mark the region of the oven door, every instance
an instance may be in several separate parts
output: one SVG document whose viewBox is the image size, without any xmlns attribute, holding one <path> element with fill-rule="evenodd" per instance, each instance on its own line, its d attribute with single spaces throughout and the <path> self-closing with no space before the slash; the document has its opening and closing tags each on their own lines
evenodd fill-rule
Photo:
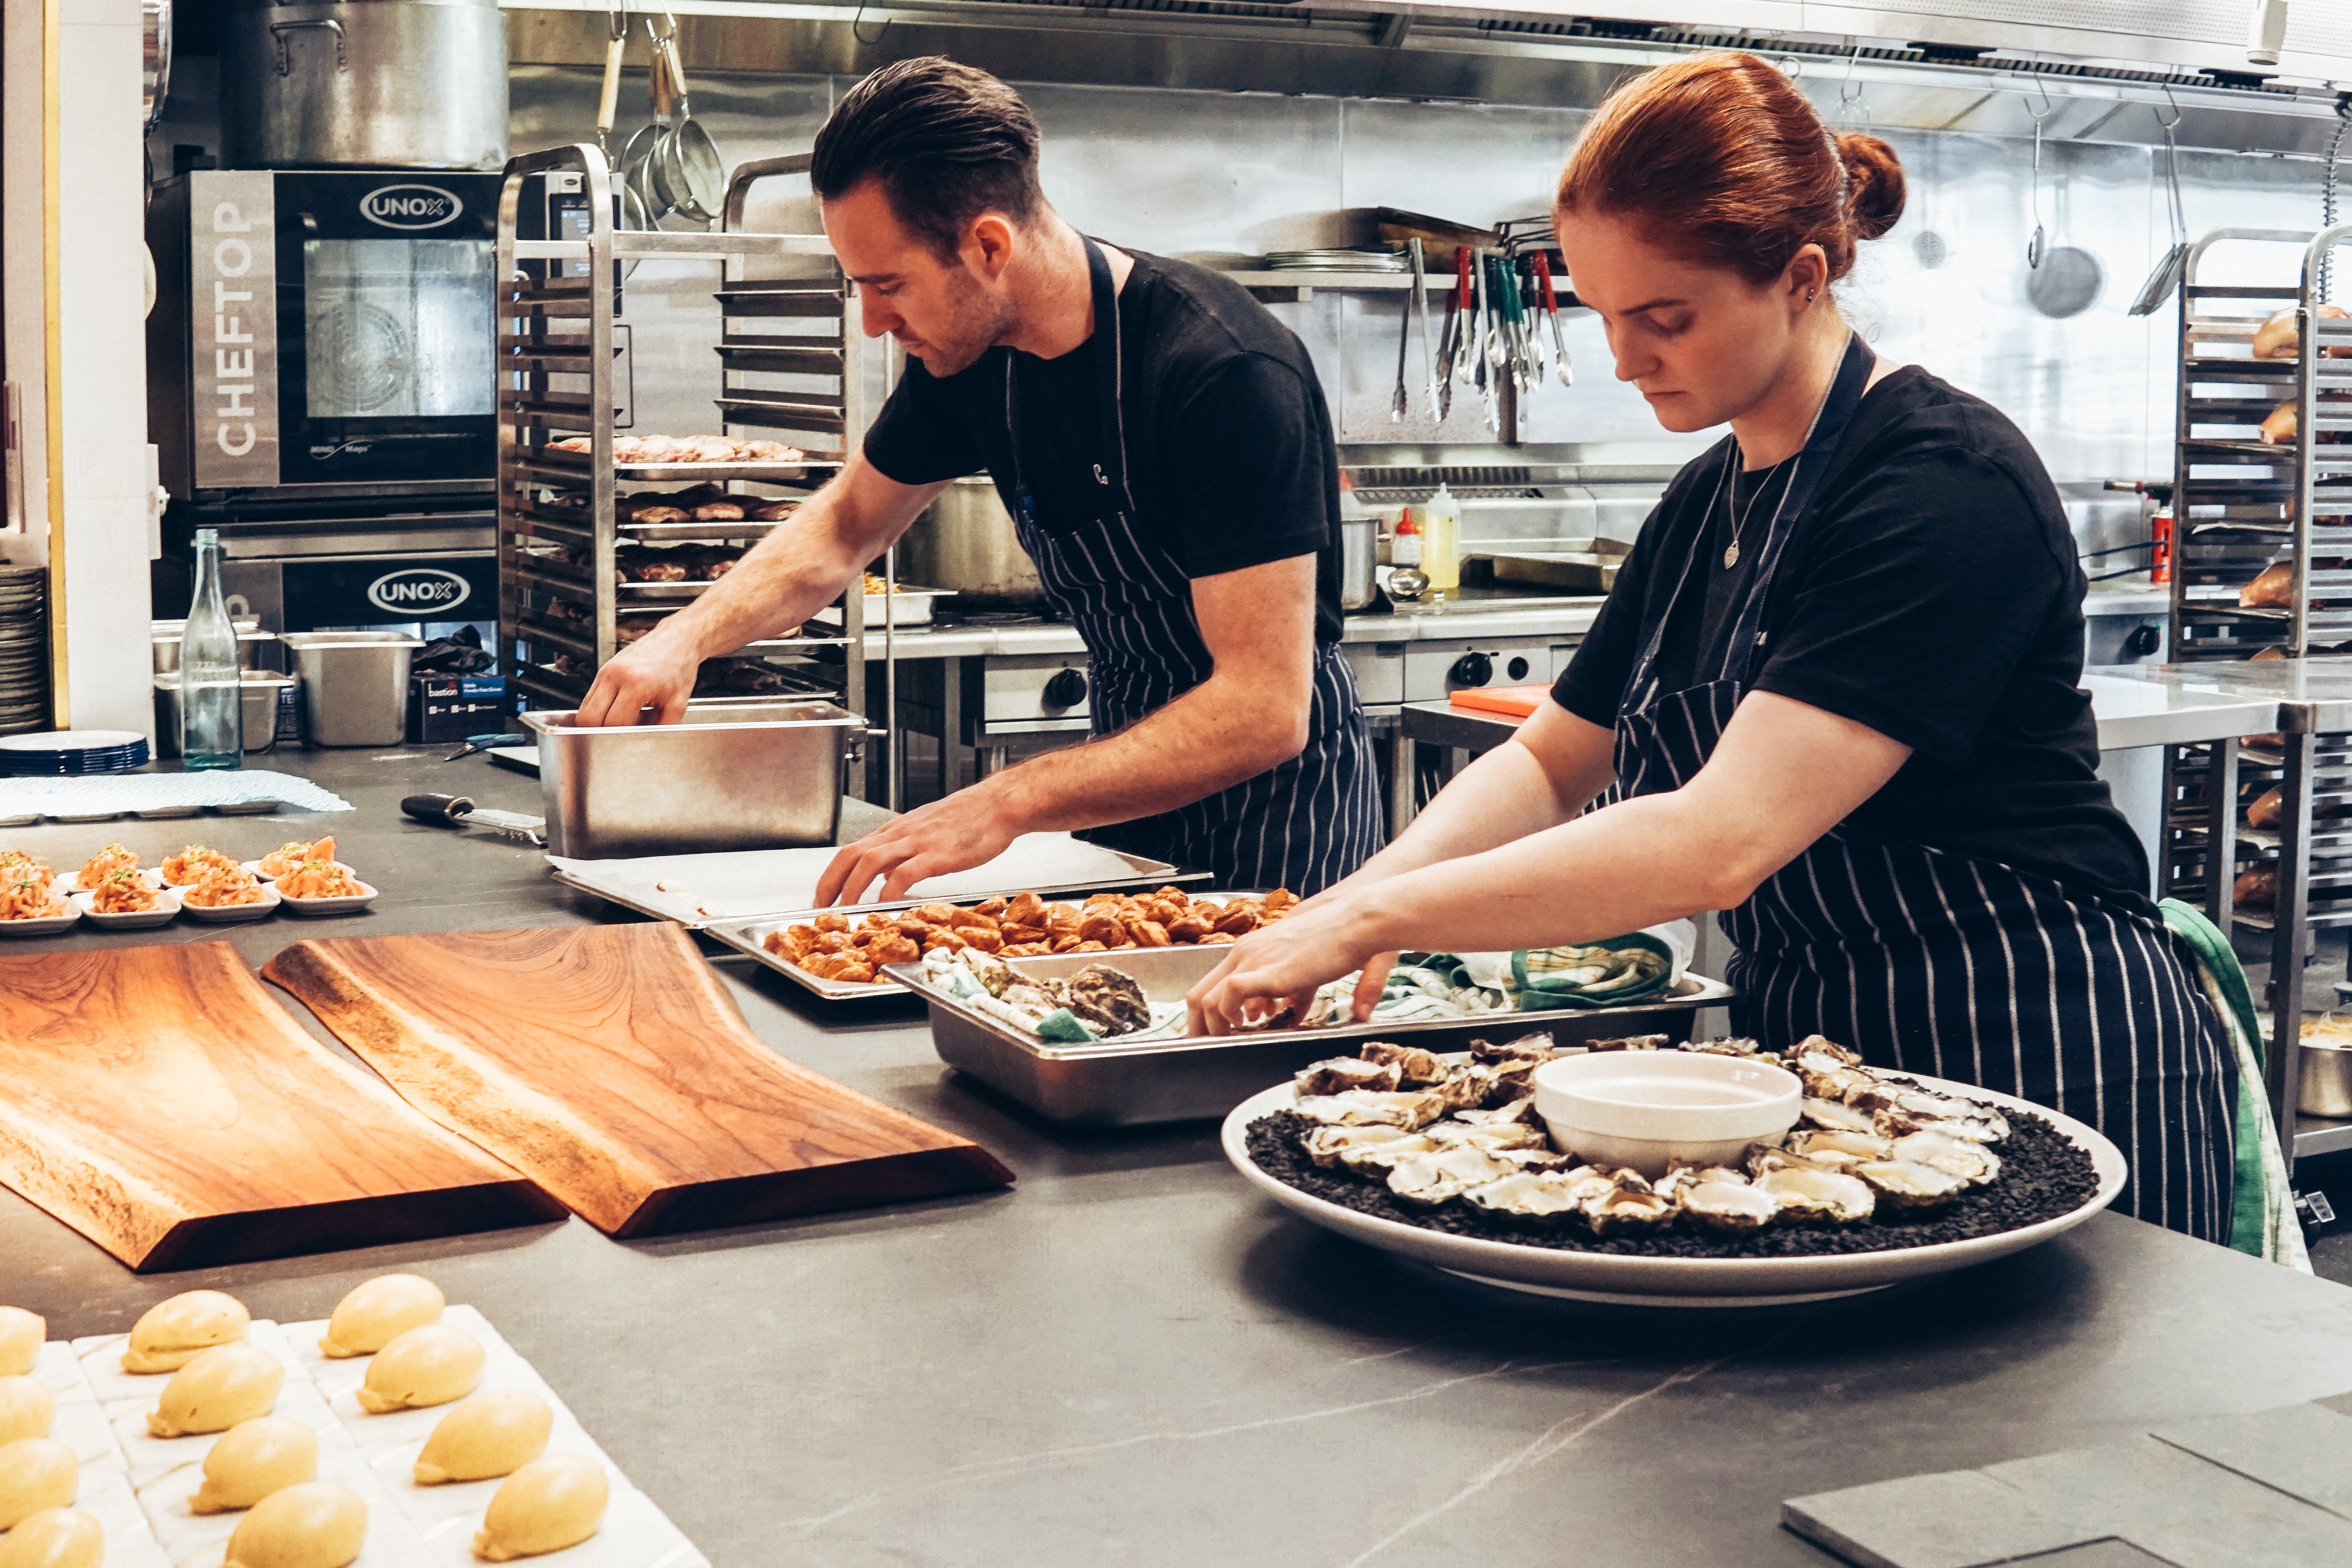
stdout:
<svg viewBox="0 0 2352 1568">
<path fill-rule="evenodd" d="M 494 483 L 496 461 L 494 274 L 497 174 L 281 173 L 275 176 L 280 484 L 336 488 Z"/>
</svg>

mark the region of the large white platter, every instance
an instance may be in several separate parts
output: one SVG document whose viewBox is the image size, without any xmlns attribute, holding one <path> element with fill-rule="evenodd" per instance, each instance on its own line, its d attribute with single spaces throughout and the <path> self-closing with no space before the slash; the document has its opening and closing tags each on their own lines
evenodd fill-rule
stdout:
<svg viewBox="0 0 2352 1568">
<path fill-rule="evenodd" d="M 2092 1217 L 2114 1200 L 2127 1179 L 2127 1164 L 2119 1149 L 2092 1127 L 2037 1105 L 1970 1085 L 1907 1074 L 1926 1088 L 2040 1117 L 2090 1154 L 2100 1183 L 2096 1194 L 2078 1209 L 2013 1231 L 1960 1241 L 1855 1254 L 1799 1258 L 1706 1259 L 1622 1256 L 1538 1247 L 1450 1234 L 1364 1214 L 1308 1194 L 1258 1168 L 1246 1152 L 1248 1125 L 1295 1102 L 1294 1086 L 1286 1083 L 1256 1094 L 1233 1110 L 1223 1125 L 1223 1150 L 1243 1176 L 1285 1208 L 1339 1234 L 1480 1282 L 1536 1293 L 1619 1304 L 1709 1307 L 1774 1305 L 1858 1293 L 1992 1260 L 2048 1240 Z"/>
</svg>

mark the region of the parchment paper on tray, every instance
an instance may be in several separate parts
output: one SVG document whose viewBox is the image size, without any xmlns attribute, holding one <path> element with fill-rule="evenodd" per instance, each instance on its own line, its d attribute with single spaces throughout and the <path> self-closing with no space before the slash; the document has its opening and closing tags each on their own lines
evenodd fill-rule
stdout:
<svg viewBox="0 0 2352 1568">
<path fill-rule="evenodd" d="M 608 859 L 546 857 L 564 880 L 629 908 L 689 925 L 804 910 L 813 906 L 817 880 L 837 851 L 828 847 Z M 1003 853 L 977 868 L 918 882 L 908 896 L 916 899 L 960 899 L 1083 884 L 1103 884 L 1155 877 L 1171 868 L 1062 834 L 1030 834 L 1017 837 Z"/>
</svg>

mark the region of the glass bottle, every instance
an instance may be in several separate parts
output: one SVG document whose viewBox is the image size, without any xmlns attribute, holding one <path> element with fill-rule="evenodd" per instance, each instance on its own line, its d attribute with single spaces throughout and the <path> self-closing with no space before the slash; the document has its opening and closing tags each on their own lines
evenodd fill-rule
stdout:
<svg viewBox="0 0 2352 1568">
<path fill-rule="evenodd" d="M 192 769 L 238 768 L 243 761 L 240 657 L 236 630 L 226 609 L 221 582 L 221 551 L 216 530 L 206 528 L 195 532 L 196 581 L 194 596 L 183 631 L 179 670 L 182 721 L 181 746 L 185 767 Z"/>
</svg>

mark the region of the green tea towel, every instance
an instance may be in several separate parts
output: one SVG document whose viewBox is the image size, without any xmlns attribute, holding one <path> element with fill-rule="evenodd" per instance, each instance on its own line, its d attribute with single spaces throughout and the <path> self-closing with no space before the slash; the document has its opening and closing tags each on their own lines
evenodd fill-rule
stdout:
<svg viewBox="0 0 2352 1568">
<path fill-rule="evenodd" d="M 1666 943 L 1643 932 L 1634 932 L 1591 944 L 1521 951 L 1511 955 L 1512 973 L 1519 1009 L 1531 1011 L 1551 1008 L 1600 1008 L 1651 998 L 1671 987 L 1675 952 Z"/>
<path fill-rule="evenodd" d="M 2234 1186 L 2231 1247 L 2308 1273 L 2313 1272 L 2301 1229 L 2293 1209 L 2291 1180 L 2264 1091 L 2263 1036 L 2245 977 L 2226 936 L 2192 905 L 2168 898 L 2159 905 L 2168 927 L 2197 957 L 2200 982 L 2230 1037 L 2239 1072 L 2235 1130 Z"/>
</svg>

